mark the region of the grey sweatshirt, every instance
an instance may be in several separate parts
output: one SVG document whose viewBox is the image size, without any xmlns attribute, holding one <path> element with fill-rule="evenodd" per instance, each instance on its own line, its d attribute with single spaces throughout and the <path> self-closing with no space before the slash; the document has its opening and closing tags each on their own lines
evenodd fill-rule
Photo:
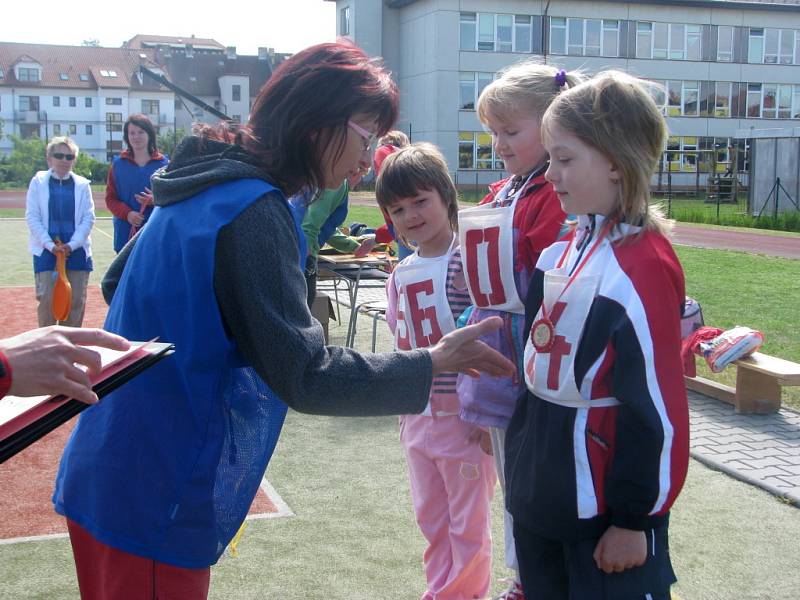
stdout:
<svg viewBox="0 0 800 600">
<path fill-rule="evenodd" d="M 293 218 L 287 206 L 275 192 L 260 197 L 230 223 L 220 229 L 216 244 L 214 290 L 227 330 L 236 341 L 242 356 L 288 405 L 298 411 L 316 414 L 359 416 L 416 413 L 423 410 L 428 400 L 432 376 L 432 366 L 429 353 L 423 350 L 377 354 L 362 354 L 350 349 L 325 345 L 322 328 L 309 312 L 306 302 L 306 286 L 299 260 L 298 241 Z M 166 207 L 177 202 L 187 201 L 211 186 L 233 179 L 253 177 L 270 181 L 269 176 L 257 166 L 252 156 L 236 146 L 190 137 L 177 148 L 170 166 L 154 175 L 152 187 L 156 205 Z M 138 234 L 126 246 L 111 265 L 102 283 L 104 298 L 110 303 L 132 248 L 138 241 Z"/>
</svg>

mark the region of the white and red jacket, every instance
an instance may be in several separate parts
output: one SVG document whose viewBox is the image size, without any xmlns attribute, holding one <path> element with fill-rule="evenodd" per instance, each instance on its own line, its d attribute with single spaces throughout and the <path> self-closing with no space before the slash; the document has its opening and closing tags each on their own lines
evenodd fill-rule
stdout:
<svg viewBox="0 0 800 600">
<path fill-rule="evenodd" d="M 611 525 L 642 531 L 662 524 L 684 483 L 688 465 L 689 420 L 680 353 L 680 321 L 685 294 L 683 271 L 668 239 L 654 231 L 640 233 L 640 228 L 622 223 L 598 241 L 603 218 L 582 216 L 567 255 L 564 251 L 571 240 L 556 242 L 541 254 L 526 299 L 526 331 L 541 314 L 542 299 L 555 326 L 556 344 L 549 353 L 537 353 L 528 338 L 525 356 L 527 392 L 519 401 L 506 434 L 507 506 L 517 523 L 546 538 L 565 540 L 597 538 Z M 599 245 L 561 298 L 550 287 L 557 264 L 564 258 L 563 275 L 569 276 L 595 244 Z M 633 236 L 619 244 L 623 236 Z"/>
</svg>

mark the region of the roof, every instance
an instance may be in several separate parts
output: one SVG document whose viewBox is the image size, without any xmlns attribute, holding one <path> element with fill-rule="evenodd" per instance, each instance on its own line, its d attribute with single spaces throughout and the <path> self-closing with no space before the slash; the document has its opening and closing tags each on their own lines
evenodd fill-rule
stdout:
<svg viewBox="0 0 800 600">
<path fill-rule="evenodd" d="M 279 62 L 283 59 L 283 55 L 275 55 L 274 59 L 261 60 L 256 56 L 237 56 L 233 58 L 228 58 L 224 55 L 214 54 L 196 54 L 191 58 L 181 53 L 176 53 L 169 56 L 163 56 L 159 51 L 158 59 L 168 74 L 170 81 L 192 94 L 199 96 L 219 96 L 219 78 L 225 75 L 242 75 L 250 78 L 250 92 L 254 97 L 272 74 L 273 66 L 273 61 Z"/>
<path fill-rule="evenodd" d="M 132 88 L 147 90 L 163 90 L 161 86 L 150 80 L 139 81 L 135 74 L 140 64 L 156 66 L 153 61 L 155 54 L 153 50 L 141 49 L 113 48 L 0 42 L 0 67 L 4 74 L 0 86 L 16 86 L 52 88 L 88 89 L 107 88 Z M 18 82 L 12 67 L 22 60 L 24 62 L 38 62 L 42 67 L 42 77 L 40 82 Z"/>
<path fill-rule="evenodd" d="M 213 39 L 209 38 L 198 38 L 193 35 L 186 37 L 164 36 L 142 34 L 138 34 L 123 44 L 123 47 L 132 49 L 153 48 L 163 45 L 184 49 L 187 44 L 191 44 L 195 49 L 202 50 L 210 50 L 225 51 L 225 46 Z"/>
</svg>

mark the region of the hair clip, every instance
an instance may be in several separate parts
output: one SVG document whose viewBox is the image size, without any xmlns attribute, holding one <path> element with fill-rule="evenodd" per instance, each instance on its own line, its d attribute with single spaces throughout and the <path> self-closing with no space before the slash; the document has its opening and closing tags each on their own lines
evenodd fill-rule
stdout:
<svg viewBox="0 0 800 600">
<path fill-rule="evenodd" d="M 563 88 L 567 83 L 566 72 L 562 69 L 555 74 L 555 81 L 559 88 Z"/>
</svg>

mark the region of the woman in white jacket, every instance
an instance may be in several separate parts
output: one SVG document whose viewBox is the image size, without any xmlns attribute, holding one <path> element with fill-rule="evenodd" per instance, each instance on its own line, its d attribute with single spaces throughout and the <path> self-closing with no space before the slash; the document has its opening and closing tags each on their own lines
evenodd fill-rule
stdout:
<svg viewBox="0 0 800 600">
<path fill-rule="evenodd" d="M 80 149 L 72 139 L 65 137 L 54 137 L 47 146 L 48 171 L 38 171 L 29 184 L 26 206 L 26 218 L 29 230 L 29 249 L 32 254 L 38 305 L 38 322 L 40 327 L 55 324 L 51 308 L 53 287 L 56 279 L 56 253 L 65 253 L 67 274 L 72 287 L 72 305 L 68 319 L 61 324 L 80 328 L 84 315 L 87 285 L 92 266 L 90 233 L 95 219 L 94 207 L 89 180 L 71 172 Z"/>
</svg>

